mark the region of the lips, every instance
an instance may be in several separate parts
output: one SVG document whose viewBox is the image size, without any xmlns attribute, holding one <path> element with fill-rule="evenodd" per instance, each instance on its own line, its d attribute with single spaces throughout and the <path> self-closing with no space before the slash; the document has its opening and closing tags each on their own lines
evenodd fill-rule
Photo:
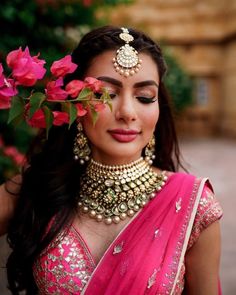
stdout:
<svg viewBox="0 0 236 295">
<path fill-rule="evenodd" d="M 113 129 L 108 131 L 115 140 L 119 142 L 123 142 L 125 143 L 130 142 L 136 139 L 137 137 L 140 132 L 136 130 L 126 129 Z"/>
</svg>

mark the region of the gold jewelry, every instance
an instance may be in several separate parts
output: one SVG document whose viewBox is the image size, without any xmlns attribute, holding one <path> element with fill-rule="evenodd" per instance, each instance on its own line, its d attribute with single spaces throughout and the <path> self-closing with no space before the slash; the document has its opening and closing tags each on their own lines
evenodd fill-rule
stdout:
<svg viewBox="0 0 236 295">
<path fill-rule="evenodd" d="M 150 199 L 154 198 L 156 194 L 155 192 L 161 190 L 167 178 L 164 172 L 157 174 L 143 158 L 141 158 L 127 165 L 112 166 L 100 164 L 92 159 L 87 168 L 86 172 L 81 178 L 81 185 L 80 198 L 78 205 L 82 212 L 89 214 L 90 217 L 94 218 L 98 221 L 103 221 L 107 224 L 118 223 L 122 220 L 126 219 L 127 216 L 131 217 L 144 206 Z"/>
<path fill-rule="evenodd" d="M 155 159 L 155 137 L 153 133 L 152 137 L 149 142 L 145 148 L 144 152 L 145 156 L 145 160 L 151 165 L 153 164 L 153 160 Z"/>
<path fill-rule="evenodd" d="M 83 131 L 83 127 L 81 123 L 80 122 L 77 124 L 77 128 L 78 132 L 74 141 L 74 145 L 73 149 L 74 155 L 75 160 L 80 160 L 80 164 L 84 165 L 85 161 L 89 161 L 90 157 L 89 156 L 91 152 L 91 150 L 88 143 L 88 139 L 85 135 Z"/>
<path fill-rule="evenodd" d="M 128 44 L 133 41 L 134 37 L 133 36 L 129 34 L 129 32 L 127 28 L 122 28 L 121 27 L 122 31 L 119 36 L 126 44 L 122 46 L 118 49 L 116 53 L 116 57 L 113 58 L 113 63 L 116 71 L 120 74 L 126 77 L 128 77 L 138 72 L 141 66 L 142 61 L 138 56 L 138 52 L 135 50 L 136 49 Z"/>
</svg>

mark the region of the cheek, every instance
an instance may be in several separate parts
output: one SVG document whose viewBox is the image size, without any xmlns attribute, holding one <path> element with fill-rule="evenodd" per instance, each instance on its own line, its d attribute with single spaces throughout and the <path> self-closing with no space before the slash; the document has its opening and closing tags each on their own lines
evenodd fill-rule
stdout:
<svg viewBox="0 0 236 295">
<path fill-rule="evenodd" d="M 109 126 L 109 122 L 111 117 L 111 112 L 109 108 L 107 106 L 106 109 L 105 109 L 98 113 L 98 116 L 95 124 L 93 124 L 92 116 L 93 115 L 89 112 L 86 116 L 82 117 L 82 123 L 84 127 L 85 133 L 89 135 L 88 136 L 92 134 L 95 135 L 99 133 L 101 132 L 99 131 L 104 131 L 107 126 Z"/>
<path fill-rule="evenodd" d="M 147 128 L 153 130 L 154 130 L 159 118 L 159 108 L 158 107 L 152 108 L 151 108 L 145 112 L 141 112 L 142 120 Z"/>
</svg>

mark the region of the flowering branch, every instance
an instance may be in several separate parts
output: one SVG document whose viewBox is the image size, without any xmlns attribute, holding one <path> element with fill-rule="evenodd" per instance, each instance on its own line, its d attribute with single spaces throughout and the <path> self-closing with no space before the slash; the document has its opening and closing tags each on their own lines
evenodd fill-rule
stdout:
<svg viewBox="0 0 236 295">
<path fill-rule="evenodd" d="M 19 167 L 23 166 L 25 159 L 25 155 L 18 150 L 15 146 L 11 145 L 5 145 L 5 144 L 2 137 L 0 135 L 0 155 L 2 154 L 7 157 L 11 159 L 15 165 Z"/>
<path fill-rule="evenodd" d="M 31 126 L 38 128 L 46 128 L 47 135 L 52 125 L 58 126 L 65 124 L 71 125 L 77 118 L 85 115 L 90 110 L 94 124 L 95 123 L 99 112 L 104 109 L 106 104 L 111 108 L 111 103 L 109 94 L 103 86 L 102 82 L 92 77 L 88 77 L 83 80 L 72 80 L 64 86 L 64 78 L 66 74 L 73 73 L 78 66 L 71 61 L 71 56 L 68 55 L 61 59 L 54 62 L 50 68 L 52 79 L 46 85 L 44 92 L 36 92 L 32 89 L 28 97 L 21 97 L 19 94 L 19 87 L 31 87 L 35 85 L 37 81 L 43 79 L 46 73 L 45 64 L 45 60 L 39 59 L 39 54 L 36 56 L 31 56 L 27 46 L 23 51 L 21 47 L 19 49 L 12 51 L 7 55 L 6 62 L 8 66 L 12 71 L 10 76 L 6 77 L 2 64 L 0 62 L 0 109 L 10 109 L 9 114 L 8 123 L 12 122 L 16 124 L 24 120 Z"/>
</svg>

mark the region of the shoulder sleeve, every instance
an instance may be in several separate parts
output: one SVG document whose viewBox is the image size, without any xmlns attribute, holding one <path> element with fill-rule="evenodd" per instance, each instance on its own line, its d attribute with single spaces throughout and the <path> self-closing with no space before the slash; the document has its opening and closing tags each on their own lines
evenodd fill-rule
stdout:
<svg viewBox="0 0 236 295">
<path fill-rule="evenodd" d="M 196 242 L 200 235 L 202 231 L 214 222 L 218 220 L 222 217 L 223 213 L 222 209 L 219 203 L 210 187 L 206 184 L 204 187 L 200 200 L 195 218 L 192 230 L 188 244 L 188 249 L 193 246 L 194 243 Z"/>
</svg>

